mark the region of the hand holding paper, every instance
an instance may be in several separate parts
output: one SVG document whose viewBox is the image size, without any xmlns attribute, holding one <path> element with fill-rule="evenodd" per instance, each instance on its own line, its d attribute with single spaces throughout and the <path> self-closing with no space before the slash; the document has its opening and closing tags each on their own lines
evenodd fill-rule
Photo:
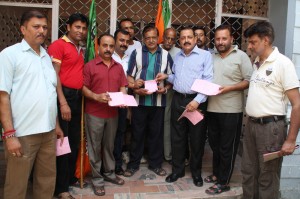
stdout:
<svg viewBox="0 0 300 199">
<path fill-rule="evenodd" d="M 274 152 L 263 154 L 263 161 L 266 162 L 277 158 L 282 157 L 281 152 L 282 151 L 276 151 Z M 298 149 L 299 147 L 299 145 L 297 145 L 296 144 L 295 149 Z"/>
<path fill-rule="evenodd" d="M 71 153 L 71 149 L 70 149 L 68 137 L 64 137 L 64 140 L 61 146 L 61 139 L 57 139 L 56 146 L 56 156 L 65 155 L 63 154 Z"/>
<path fill-rule="evenodd" d="M 182 117 L 185 117 L 189 119 L 193 124 L 194 125 L 195 125 L 199 122 L 205 117 L 197 110 L 190 112 L 186 110 L 182 113 L 182 115 L 178 118 L 178 122 Z"/>
<path fill-rule="evenodd" d="M 211 96 L 212 95 L 216 95 L 220 93 L 219 89 L 221 86 L 210 82 L 205 80 L 197 79 L 196 79 L 193 84 L 191 88 L 191 90 L 207 95 Z"/>
</svg>

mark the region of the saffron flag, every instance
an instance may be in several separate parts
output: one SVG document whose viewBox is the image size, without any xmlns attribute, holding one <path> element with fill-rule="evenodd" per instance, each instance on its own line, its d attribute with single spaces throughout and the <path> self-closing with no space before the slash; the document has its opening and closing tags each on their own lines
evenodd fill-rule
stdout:
<svg viewBox="0 0 300 199">
<path fill-rule="evenodd" d="M 85 61 L 86 63 L 91 60 L 95 58 L 97 50 L 96 51 L 97 45 L 97 30 L 96 15 L 96 11 L 95 0 L 92 0 L 89 13 L 89 23 L 87 37 L 87 42 L 85 56 Z"/>
<path fill-rule="evenodd" d="M 165 29 L 171 26 L 171 15 L 170 0 L 159 0 L 158 10 L 156 20 L 155 25 L 159 31 L 159 38 L 158 43 L 161 43 L 163 40 L 163 34 Z"/>
</svg>

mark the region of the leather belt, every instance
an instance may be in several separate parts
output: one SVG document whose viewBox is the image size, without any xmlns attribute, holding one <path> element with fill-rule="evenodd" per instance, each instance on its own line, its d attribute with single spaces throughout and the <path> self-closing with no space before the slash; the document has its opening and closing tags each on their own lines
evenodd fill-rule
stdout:
<svg viewBox="0 0 300 199">
<path fill-rule="evenodd" d="M 193 98 L 197 96 L 197 93 L 192 94 L 188 94 L 180 93 L 176 91 L 175 90 L 175 94 L 176 94 L 182 97 L 187 98 Z"/>
<path fill-rule="evenodd" d="M 76 95 L 82 95 L 82 90 L 80 89 L 75 89 L 63 86 L 62 87 L 63 92 L 70 92 Z"/>
<path fill-rule="evenodd" d="M 269 116 L 257 118 L 253 117 L 248 117 L 250 118 L 252 122 L 262 124 L 266 124 L 270 122 L 277 122 L 277 121 L 285 119 L 285 116 L 283 115 L 278 116 L 274 115 L 276 116 Z"/>
</svg>

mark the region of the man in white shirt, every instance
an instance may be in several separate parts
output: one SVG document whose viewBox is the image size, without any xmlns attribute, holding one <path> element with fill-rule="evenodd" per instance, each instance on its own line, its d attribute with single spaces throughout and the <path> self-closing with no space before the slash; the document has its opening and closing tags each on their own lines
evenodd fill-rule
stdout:
<svg viewBox="0 0 300 199">
<path fill-rule="evenodd" d="M 56 138 L 55 129 L 58 136 L 63 140 L 63 133 L 58 124 L 57 119 L 57 96 L 56 91 L 57 81 L 57 77 L 50 58 L 45 49 L 41 47 L 46 37 L 48 28 L 47 21 L 47 16 L 36 10 L 31 10 L 23 13 L 21 20 L 21 31 L 24 37 L 21 43 L 18 43 L 3 50 L 0 54 L 0 110 L 1 122 L 4 131 L 3 135 L 7 165 L 4 192 L 4 199 L 25 199 L 29 176 L 33 168 L 33 199 L 52 199 L 55 187 L 56 171 Z"/>
</svg>

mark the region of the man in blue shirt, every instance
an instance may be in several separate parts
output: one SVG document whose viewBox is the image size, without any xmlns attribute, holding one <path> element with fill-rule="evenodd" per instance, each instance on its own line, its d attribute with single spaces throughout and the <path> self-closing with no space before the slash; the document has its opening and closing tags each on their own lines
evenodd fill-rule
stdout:
<svg viewBox="0 0 300 199">
<path fill-rule="evenodd" d="M 203 181 L 201 176 L 202 160 L 204 149 L 206 135 L 204 122 L 205 119 L 194 126 L 188 119 L 183 118 L 178 121 L 178 119 L 185 109 L 188 111 L 195 111 L 200 110 L 204 115 L 207 107 L 206 99 L 207 101 L 207 96 L 193 91 L 191 89 L 193 82 L 197 79 L 201 79 L 209 81 L 212 81 L 213 74 L 212 65 L 212 57 L 210 52 L 200 49 L 196 45 L 197 39 L 192 28 L 186 27 L 180 31 L 179 41 L 182 48 L 181 52 L 176 55 L 172 69 L 173 74 L 169 75 L 167 80 L 173 84 L 174 94 L 171 107 L 171 135 L 172 157 L 172 172 L 166 179 L 167 182 L 175 182 L 179 178 L 185 176 L 185 164 L 184 164 L 186 153 L 184 149 L 186 148 L 188 136 L 189 136 L 191 151 L 190 167 L 194 184 L 199 187 L 203 185 Z M 166 75 L 158 74 L 157 80 L 164 79 Z"/>
</svg>

